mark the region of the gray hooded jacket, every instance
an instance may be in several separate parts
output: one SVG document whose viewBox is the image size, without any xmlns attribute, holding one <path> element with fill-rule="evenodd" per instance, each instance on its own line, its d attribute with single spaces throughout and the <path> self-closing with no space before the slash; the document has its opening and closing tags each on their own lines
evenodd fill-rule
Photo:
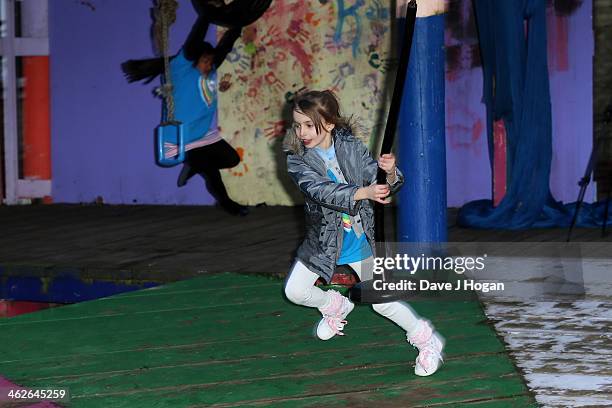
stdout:
<svg viewBox="0 0 612 408">
<path fill-rule="evenodd" d="M 371 156 L 366 146 L 347 129 L 334 129 L 332 132 L 337 160 L 341 170 L 348 184 L 340 184 L 333 181 L 327 176 L 326 167 L 323 161 L 313 149 L 305 149 L 295 135 L 288 134 L 284 147 L 287 157 L 288 173 L 305 196 L 305 217 L 306 237 L 297 252 L 297 258 L 313 271 L 329 282 L 333 274 L 342 247 L 343 231 L 341 224 L 341 216 L 343 212 L 353 216 L 359 213 L 367 239 L 374 253 L 374 217 L 373 204 L 368 200 L 354 201 L 354 196 L 358 188 L 368 186 L 376 182 L 378 164 Z M 405 179 L 398 168 L 396 183 L 390 186 L 392 194 L 398 191 Z"/>
</svg>

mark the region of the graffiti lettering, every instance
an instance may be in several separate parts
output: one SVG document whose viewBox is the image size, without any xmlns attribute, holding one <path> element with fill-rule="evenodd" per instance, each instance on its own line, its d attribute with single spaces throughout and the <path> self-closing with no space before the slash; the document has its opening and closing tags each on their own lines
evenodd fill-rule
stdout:
<svg viewBox="0 0 612 408">
<path fill-rule="evenodd" d="M 343 89 L 345 86 L 347 78 L 355 73 L 354 67 L 350 63 L 346 62 L 342 64 L 336 69 L 329 72 L 336 75 L 335 76 L 332 83 L 335 89 Z"/>
<path fill-rule="evenodd" d="M 355 22 L 355 33 L 351 41 L 353 57 L 356 57 L 358 53 L 358 49 L 362 30 L 361 18 L 358 13 L 358 10 L 365 4 L 364 0 L 356 0 L 352 6 L 345 8 L 345 0 L 337 0 L 337 24 L 334 36 L 334 42 L 340 43 L 342 39 L 344 25 L 347 17 L 352 16 Z"/>
</svg>

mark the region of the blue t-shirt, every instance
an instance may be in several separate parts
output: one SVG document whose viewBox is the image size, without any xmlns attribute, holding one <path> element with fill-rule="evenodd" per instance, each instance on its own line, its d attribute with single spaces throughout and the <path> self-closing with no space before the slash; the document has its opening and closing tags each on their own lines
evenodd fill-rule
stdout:
<svg viewBox="0 0 612 408">
<path fill-rule="evenodd" d="M 170 62 L 171 76 L 174 88 L 175 114 L 176 120 L 182 122 L 184 127 L 185 143 L 189 143 L 202 138 L 216 122 L 217 96 L 217 77 L 216 70 L 212 70 L 206 77 L 202 76 L 199 70 L 193 66 L 193 62 L 186 59 L 182 49 Z M 164 108 L 164 120 L 167 112 Z"/>
<path fill-rule="evenodd" d="M 337 262 L 338 265 L 342 265 L 360 261 L 372 256 L 371 248 L 364 233 L 358 238 L 354 231 L 349 214 L 342 213 L 343 241 L 340 255 Z M 334 144 L 330 148 L 326 149 L 316 147 L 315 150 L 325 161 L 333 162 L 337 162 Z M 327 172 L 328 177 L 333 181 L 338 183 L 338 179 L 328 167 Z"/>
</svg>

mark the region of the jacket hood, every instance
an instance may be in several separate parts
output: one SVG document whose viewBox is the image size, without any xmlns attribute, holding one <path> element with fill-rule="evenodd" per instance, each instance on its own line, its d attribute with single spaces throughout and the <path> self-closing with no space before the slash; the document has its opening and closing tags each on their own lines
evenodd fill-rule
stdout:
<svg viewBox="0 0 612 408">
<path fill-rule="evenodd" d="M 305 154 L 305 148 L 294 130 L 290 127 L 287 131 L 283 140 L 282 147 L 283 151 L 287 154 L 296 154 L 302 156 Z M 353 137 L 358 137 L 355 134 L 357 129 L 360 134 L 362 129 L 357 125 L 353 124 L 348 127 L 334 128 L 331 133 L 334 140 L 339 139 L 344 140 Z"/>
</svg>

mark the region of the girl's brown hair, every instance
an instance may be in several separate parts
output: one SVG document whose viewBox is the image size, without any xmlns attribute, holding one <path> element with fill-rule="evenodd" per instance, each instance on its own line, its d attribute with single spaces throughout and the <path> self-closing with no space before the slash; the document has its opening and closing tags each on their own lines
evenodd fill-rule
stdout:
<svg viewBox="0 0 612 408">
<path fill-rule="evenodd" d="M 320 133 L 324 122 L 335 125 L 336 128 L 350 128 L 350 120 L 341 116 L 339 104 L 337 97 L 332 91 L 327 90 L 323 91 L 307 91 L 300 93 L 295 96 L 293 109 L 309 117 L 313 122 L 317 133 Z"/>
<path fill-rule="evenodd" d="M 327 90 L 325 91 L 303 91 L 299 93 L 294 97 L 292 109 L 307 116 L 312 120 L 318 134 L 323 126 L 323 121 L 334 125 L 336 131 L 344 129 L 352 133 L 361 126 L 352 117 L 348 118 L 341 116 L 338 99 L 332 91 Z M 287 131 L 284 139 L 282 149 L 287 153 L 299 154 L 300 155 L 304 154 L 305 149 L 293 126 L 291 126 Z"/>
</svg>

